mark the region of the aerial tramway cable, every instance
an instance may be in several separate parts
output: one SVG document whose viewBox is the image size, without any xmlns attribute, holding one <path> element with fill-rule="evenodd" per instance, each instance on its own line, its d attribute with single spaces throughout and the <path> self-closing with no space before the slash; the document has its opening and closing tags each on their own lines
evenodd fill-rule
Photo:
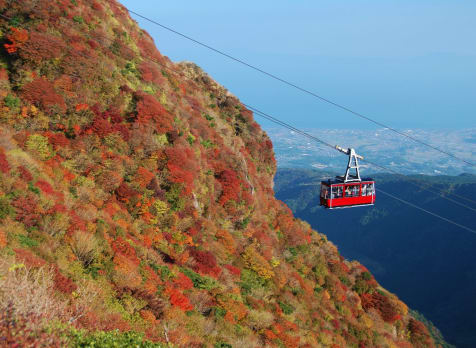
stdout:
<svg viewBox="0 0 476 348">
<path fill-rule="evenodd" d="M 249 105 L 243 103 L 246 107 L 253 111 L 258 115 L 270 121 L 280 125 L 289 129 L 294 132 L 302 135 L 310 139 L 320 143 L 335 150 L 335 146 L 314 136 L 310 134 L 300 130 L 284 122 L 279 120 L 274 117 L 259 110 Z M 460 206 L 464 207 L 473 211 L 476 211 L 476 209 L 461 203 L 452 199 L 448 197 L 444 196 L 445 192 L 441 191 L 438 193 L 428 189 L 428 184 L 427 187 L 420 185 L 414 180 L 405 175 L 398 172 L 394 170 L 365 159 L 362 160 L 374 166 L 388 171 L 398 175 L 419 188 L 436 194 L 440 197 L 452 202 Z M 461 196 L 462 199 L 466 197 Z"/>
<path fill-rule="evenodd" d="M 286 123 L 249 105 L 242 103 L 245 106 L 256 113 L 257 115 L 277 124 L 289 129 L 308 138 L 331 148 L 335 150 L 335 146 L 317 137 L 305 132 Z M 450 219 L 441 216 L 404 200 L 394 196 L 380 189 L 377 190 L 403 203 L 418 209 L 449 223 L 476 234 L 476 231 L 470 228 L 455 222 Z M 166 69 L 180 75 L 180 72 L 165 65 L 147 56 L 142 56 L 146 59 L 157 64 Z M 447 200 L 448 198 L 426 188 L 422 188 L 437 195 Z M 0 17 L 10 20 L 12 19 L 1 14 Z M 69 74 L 65 74 L 76 78 L 80 78 L 80 76 Z M 195 82 L 193 79 L 182 75 L 185 78 Z M 376 165 L 382 168 L 393 171 L 383 166 Z M 84 52 L 77 52 L 83 56 Z M 475 209 L 465 206 L 473 211 Z M 104 37 L 102 37 L 109 41 L 113 41 Z M 406 178 L 406 175 L 400 174 L 401 175 Z M 372 164 L 371 162 L 367 161 L 367 162 Z M 126 48 L 132 50 L 130 48 Z"/>
<path fill-rule="evenodd" d="M 417 205 L 402 199 L 391 194 L 380 189 L 375 190 L 394 199 L 419 210 L 420 210 L 445 221 L 459 227 L 468 231 L 476 234 L 476 230 L 470 228 L 455 222 L 449 219 L 437 214 L 432 212 Z"/>
<path fill-rule="evenodd" d="M 320 95 L 276 75 L 268 72 L 249 63 L 241 59 L 235 57 L 211 46 L 180 32 L 158 22 L 136 12 L 128 9 L 130 13 L 162 28 L 197 44 L 225 57 L 256 71 L 282 83 L 336 107 L 362 119 L 364 119 L 377 125 L 386 128 L 395 133 L 410 139 L 415 142 L 428 147 L 455 159 L 463 162 L 472 167 L 476 167 L 476 164 L 457 156 L 452 153 L 414 137 L 367 116 L 351 109 L 343 105 L 326 98 Z"/>
</svg>

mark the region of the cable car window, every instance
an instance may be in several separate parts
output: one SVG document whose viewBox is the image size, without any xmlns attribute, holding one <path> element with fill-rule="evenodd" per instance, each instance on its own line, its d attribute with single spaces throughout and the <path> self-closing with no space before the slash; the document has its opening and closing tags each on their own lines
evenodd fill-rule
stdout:
<svg viewBox="0 0 476 348">
<path fill-rule="evenodd" d="M 362 187 L 362 196 L 370 196 L 374 194 L 374 187 L 373 183 L 368 183 L 370 184 L 363 184 Z"/>
<path fill-rule="evenodd" d="M 327 199 L 328 199 L 328 187 L 325 185 L 321 185 L 321 197 Z"/>
<path fill-rule="evenodd" d="M 345 193 L 346 197 L 354 197 L 359 196 L 359 185 L 348 185 L 350 186 L 346 186 Z"/>
<path fill-rule="evenodd" d="M 372 183 L 370 183 L 368 189 L 368 195 L 374 195 L 375 193 L 374 188 L 374 184 Z"/>
<path fill-rule="evenodd" d="M 341 186 L 333 186 L 332 189 L 332 197 L 330 198 L 341 198 L 343 195 L 343 187 Z"/>
</svg>

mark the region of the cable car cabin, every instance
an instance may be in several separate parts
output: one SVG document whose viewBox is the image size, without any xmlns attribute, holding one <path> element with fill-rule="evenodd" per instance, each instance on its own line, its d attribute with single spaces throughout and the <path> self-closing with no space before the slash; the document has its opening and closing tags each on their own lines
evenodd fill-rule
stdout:
<svg viewBox="0 0 476 348">
<path fill-rule="evenodd" d="M 347 168 L 344 176 L 337 176 L 335 180 L 321 181 L 320 205 L 331 209 L 353 207 L 358 206 L 373 205 L 375 201 L 375 183 L 373 179 L 369 178 L 361 179 L 359 169 L 358 159 L 363 159 L 363 157 L 357 154 L 352 147 L 346 150 L 336 145 L 337 150 L 349 156 Z M 355 169 L 355 174 L 350 173 Z"/>
<path fill-rule="evenodd" d="M 358 206 L 373 205 L 375 201 L 375 183 L 371 178 L 367 178 L 359 182 L 351 182 L 345 183 L 339 179 L 335 180 L 322 181 L 321 186 L 320 205 L 324 206 L 331 209 Z"/>
</svg>

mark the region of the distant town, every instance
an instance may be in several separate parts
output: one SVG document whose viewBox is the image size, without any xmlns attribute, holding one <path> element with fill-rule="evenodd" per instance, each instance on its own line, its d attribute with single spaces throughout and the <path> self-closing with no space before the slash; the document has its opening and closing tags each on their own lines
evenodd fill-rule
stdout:
<svg viewBox="0 0 476 348">
<path fill-rule="evenodd" d="M 356 151 L 370 161 L 403 174 L 450 175 L 456 175 L 464 173 L 476 174 L 475 168 L 460 161 L 447 156 L 386 129 L 368 130 L 305 129 L 306 132 L 330 143 L 344 147 L 354 147 Z M 267 132 L 273 142 L 278 166 L 282 168 L 314 168 L 338 172 L 345 168 L 347 157 L 343 156 L 329 148 L 305 137 L 285 129 L 277 128 L 268 128 Z M 470 162 L 476 158 L 476 129 L 456 130 L 419 130 L 415 129 L 403 131 L 411 136 L 438 147 Z M 363 161 L 361 165 L 363 175 L 385 171 Z"/>
</svg>

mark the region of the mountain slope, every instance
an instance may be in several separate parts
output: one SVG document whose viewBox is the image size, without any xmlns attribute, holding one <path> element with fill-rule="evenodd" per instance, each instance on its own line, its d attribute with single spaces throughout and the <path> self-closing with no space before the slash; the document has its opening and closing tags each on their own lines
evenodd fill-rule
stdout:
<svg viewBox="0 0 476 348">
<path fill-rule="evenodd" d="M 373 207 L 332 211 L 319 208 L 317 199 L 322 178 L 329 174 L 318 171 L 310 171 L 295 169 L 279 169 L 275 178 L 276 196 L 286 202 L 297 216 L 310 223 L 312 227 L 326 232 L 328 238 L 338 245 L 340 251 L 345 257 L 358 260 L 365 264 L 385 287 L 398 294 L 407 304 L 421 312 L 441 329 L 446 339 L 459 347 L 473 347 L 476 343 L 474 328 L 476 324 L 474 313 L 476 309 L 473 298 L 476 291 L 476 257 L 475 253 L 476 239 L 473 234 L 424 213 L 377 192 L 377 204 Z M 471 228 L 476 228 L 473 211 L 443 199 L 431 193 L 419 189 L 398 176 L 387 174 L 376 175 L 377 187 L 383 190 Z M 440 190 L 471 199 L 476 191 L 476 176 L 465 174 L 458 176 L 417 176 L 424 185 L 433 184 L 432 191 Z M 461 198 L 449 196 L 464 204 L 475 206 Z"/>
<path fill-rule="evenodd" d="M 320 346 L 401 347 L 434 345 L 425 327 L 408 313 L 407 306 L 379 285 L 360 263 L 346 261 L 325 237 L 312 231 L 308 224 L 294 218 L 288 208 L 274 198 L 272 186 L 276 166 L 271 143 L 247 109 L 232 95 L 192 63 L 175 64 L 157 51 L 151 38 L 132 21 L 124 7 L 114 1 L 60 0 L 0 1 L 2 48 L 0 64 L 0 97 L 2 101 L 0 120 L 0 176 L 1 328 L 12 341 L 48 339 L 58 345 L 75 344 L 93 331 L 130 330 L 144 333 L 147 340 L 185 346 L 315 347 Z M 30 334 L 15 331 L 11 321 L 23 324 Z M 123 335 L 120 340 L 137 339 Z"/>
</svg>

